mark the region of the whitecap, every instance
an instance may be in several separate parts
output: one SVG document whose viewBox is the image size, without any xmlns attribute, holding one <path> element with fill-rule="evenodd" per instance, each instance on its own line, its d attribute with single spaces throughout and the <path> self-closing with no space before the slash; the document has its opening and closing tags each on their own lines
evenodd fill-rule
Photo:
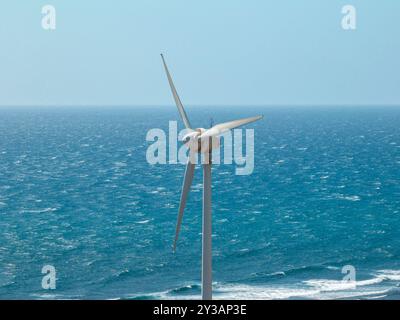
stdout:
<svg viewBox="0 0 400 320">
<path fill-rule="evenodd" d="M 273 285 L 255 285 L 224 283 L 213 283 L 213 296 L 216 300 L 221 299 L 232 299 L 255 300 L 259 299 L 266 300 L 297 299 L 355 299 L 359 298 L 374 299 L 386 298 L 391 289 L 386 286 L 377 289 L 377 285 L 385 281 L 400 281 L 400 270 L 380 270 L 375 272 L 372 278 L 356 281 L 333 280 L 327 279 L 312 279 L 293 284 L 285 284 L 277 286 Z M 192 285 L 196 291 L 184 294 L 178 293 L 180 288 L 171 289 L 167 291 L 136 295 L 134 298 L 150 297 L 152 299 L 199 299 L 200 297 L 200 285 Z M 279 275 L 285 276 L 285 272 L 276 272 L 268 275 L 272 276 Z M 330 266 L 328 268 L 336 269 L 336 267 Z"/>
<path fill-rule="evenodd" d="M 338 198 L 344 200 L 356 202 L 354 201 L 360 201 L 361 199 L 361 197 L 357 195 L 347 196 L 343 195 L 339 195 Z"/>
<path fill-rule="evenodd" d="M 378 278 L 368 279 L 370 280 L 356 281 L 332 280 L 322 279 L 309 280 L 302 282 L 309 286 L 317 289 L 321 292 L 338 291 L 349 290 L 353 290 L 360 286 L 364 286 L 368 285 L 375 284 L 382 282 L 383 280 Z"/>
<path fill-rule="evenodd" d="M 135 223 L 140 224 L 146 224 L 152 220 L 149 219 L 147 220 L 138 221 Z"/>
<path fill-rule="evenodd" d="M 327 266 L 326 268 L 329 270 L 340 270 L 340 268 L 335 266 Z"/>
<path fill-rule="evenodd" d="M 125 167 L 128 165 L 124 162 L 116 161 L 118 162 L 114 162 L 114 166 L 117 167 Z"/>
<path fill-rule="evenodd" d="M 23 209 L 19 212 L 22 213 L 40 213 L 53 212 L 58 210 L 57 208 L 47 207 L 49 208 L 39 209 Z"/>
<path fill-rule="evenodd" d="M 386 280 L 395 281 L 400 281 L 400 270 L 380 270 L 377 272 L 377 276 Z"/>
</svg>

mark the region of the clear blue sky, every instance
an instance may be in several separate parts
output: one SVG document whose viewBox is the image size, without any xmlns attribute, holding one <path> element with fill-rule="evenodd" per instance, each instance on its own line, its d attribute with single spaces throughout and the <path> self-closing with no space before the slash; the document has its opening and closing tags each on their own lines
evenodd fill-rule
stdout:
<svg viewBox="0 0 400 320">
<path fill-rule="evenodd" d="M 300 0 L 217 0 L 188 1 L 182 0 L 145 0 L 139 1 L 79 0 L 8 0 L 2 1 L 0 13 L 0 105 L 165 105 L 173 103 L 158 53 L 164 52 L 182 100 L 187 105 L 243 105 L 400 104 L 400 0 L 348 0 L 344 1 Z M 341 7 L 347 3 L 357 7 L 357 31 L 341 30 Z M 46 4 L 55 5 L 57 12 L 57 29 L 51 32 L 41 29 L 41 7 Z"/>
</svg>

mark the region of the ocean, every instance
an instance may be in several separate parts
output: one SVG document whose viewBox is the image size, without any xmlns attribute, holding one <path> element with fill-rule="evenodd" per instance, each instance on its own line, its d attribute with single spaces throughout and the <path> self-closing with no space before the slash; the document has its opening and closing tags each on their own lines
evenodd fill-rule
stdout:
<svg viewBox="0 0 400 320">
<path fill-rule="evenodd" d="M 160 107 L 36 107 L 0 107 L 0 299 L 200 299 L 202 171 L 197 168 L 192 190 L 188 200 L 177 250 L 174 254 L 172 248 L 184 168 L 182 164 L 150 165 L 146 160 L 146 151 L 150 144 L 145 135 L 152 128 L 168 129 L 168 121 L 179 118 L 175 106 Z M 264 119 L 247 126 L 255 130 L 255 166 L 252 175 L 235 175 L 235 166 L 227 164 L 215 165 L 212 170 L 213 184 L 213 264 L 214 295 L 215 299 L 399 299 L 400 292 L 400 107 L 201 107 L 186 108 L 190 119 L 196 127 L 208 127 L 211 116 L 215 123 L 262 114 Z M 56 270 L 56 290 L 42 289 L 42 267 L 51 264 Z M 355 269 L 355 282 L 344 282 L 346 266 Z"/>
</svg>

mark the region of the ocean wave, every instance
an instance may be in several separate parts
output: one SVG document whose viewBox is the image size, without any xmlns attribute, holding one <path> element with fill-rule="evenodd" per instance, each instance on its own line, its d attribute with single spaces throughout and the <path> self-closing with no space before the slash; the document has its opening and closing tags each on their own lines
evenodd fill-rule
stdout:
<svg viewBox="0 0 400 320">
<path fill-rule="evenodd" d="M 213 299 L 218 300 L 229 300 L 233 299 L 248 300 L 276 300 L 300 298 L 316 299 L 319 291 L 315 289 L 309 289 L 285 287 L 276 287 L 254 286 L 243 284 L 213 284 Z M 170 290 L 145 294 L 144 293 L 128 297 L 127 299 L 141 300 L 156 299 L 162 300 L 167 299 L 176 300 L 201 299 L 201 286 L 197 284 L 192 287 L 184 286 Z"/>
<path fill-rule="evenodd" d="M 378 270 L 376 274 L 377 276 L 385 280 L 394 281 L 400 281 L 400 270 Z"/>
<path fill-rule="evenodd" d="M 201 288 L 200 284 L 189 284 L 185 286 L 184 286 L 174 289 L 173 289 L 168 292 L 172 293 L 177 294 L 183 293 L 187 293 L 193 291 L 200 291 L 201 289 Z"/>
<path fill-rule="evenodd" d="M 297 275 L 303 273 L 320 271 L 325 270 L 339 270 L 340 268 L 335 266 L 329 265 L 312 265 L 308 266 L 302 266 L 275 272 L 259 272 L 253 273 L 250 277 L 242 280 L 248 280 L 256 278 L 258 279 L 265 278 L 271 278 Z"/>
<path fill-rule="evenodd" d="M 379 270 L 373 274 L 373 278 L 355 281 L 332 280 L 322 279 L 314 279 L 303 281 L 303 283 L 309 286 L 316 288 L 322 292 L 336 291 L 347 290 L 355 289 L 359 287 L 370 286 L 379 284 L 385 281 L 400 281 L 400 270 Z"/>
<path fill-rule="evenodd" d="M 198 299 L 201 292 L 201 285 L 198 283 L 193 283 L 189 284 L 185 284 L 181 286 L 168 290 L 158 292 L 146 293 L 141 293 L 133 295 L 128 295 L 127 297 L 117 298 L 123 300 L 153 300 L 174 299 L 181 300 L 194 299 Z"/>
<path fill-rule="evenodd" d="M 48 207 L 50 208 L 36 209 L 23 209 L 18 213 L 40 213 L 53 212 L 59 210 L 56 208 Z"/>
<path fill-rule="evenodd" d="M 380 299 L 393 300 L 400 300 L 400 288 L 398 287 L 394 288 L 392 288 L 386 291 L 385 291 L 383 295 L 379 296 Z"/>
<path fill-rule="evenodd" d="M 237 285 L 235 284 L 224 285 L 216 286 L 214 293 L 215 298 L 225 300 L 235 299 L 252 300 L 281 300 L 285 299 L 306 298 L 312 299 L 319 293 L 318 290 L 302 288 L 298 287 L 283 286 L 279 287 L 261 286 L 252 286 L 244 284 Z"/>
<path fill-rule="evenodd" d="M 147 220 L 143 220 L 135 222 L 137 224 L 146 224 L 150 222 L 151 221 L 153 220 L 151 219 L 145 219 Z"/>
<path fill-rule="evenodd" d="M 337 280 L 319 279 L 315 279 L 303 281 L 306 285 L 317 289 L 321 292 L 339 291 L 346 290 L 352 290 L 358 288 L 356 287 L 365 286 L 381 283 L 384 280 L 380 278 L 371 278 L 373 279 L 358 281 L 349 281 Z"/>
<path fill-rule="evenodd" d="M 7 282 L 0 282 L 0 288 L 6 288 L 11 286 L 15 284 L 15 283 L 14 281 L 11 281 Z"/>
<path fill-rule="evenodd" d="M 83 298 L 83 296 L 81 295 L 69 295 L 61 294 L 41 293 L 39 294 L 35 293 L 30 296 L 38 300 L 79 300 Z"/>
<path fill-rule="evenodd" d="M 213 283 L 213 299 L 220 300 L 240 299 L 247 300 L 273 300 L 296 299 L 313 299 L 317 300 L 334 299 L 383 299 L 400 298 L 400 288 L 387 286 L 377 286 L 386 281 L 400 281 L 400 270 L 381 270 L 376 272 L 373 278 L 350 282 L 341 280 L 319 279 L 314 279 L 306 280 L 296 284 L 277 285 L 254 285 L 231 283 Z M 198 282 L 194 284 L 187 284 L 173 289 L 160 292 L 148 293 L 143 293 L 129 297 L 128 299 L 199 299 L 201 292 L 201 286 Z M 280 276 L 278 277 L 287 276 L 284 271 L 275 273 L 265 274 L 265 276 L 273 277 Z M 326 269 L 331 266 L 325 266 Z"/>
<path fill-rule="evenodd" d="M 338 196 L 338 199 L 350 201 L 354 202 L 362 200 L 361 199 L 361 197 L 357 195 L 352 195 L 350 196 L 346 195 L 342 195 L 342 194 Z"/>
</svg>

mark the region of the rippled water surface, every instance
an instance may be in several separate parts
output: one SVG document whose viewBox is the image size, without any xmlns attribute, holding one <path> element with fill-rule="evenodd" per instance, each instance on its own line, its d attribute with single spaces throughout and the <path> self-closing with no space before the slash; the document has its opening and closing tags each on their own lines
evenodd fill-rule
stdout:
<svg viewBox="0 0 400 320">
<path fill-rule="evenodd" d="M 184 219 L 177 252 L 173 254 L 171 249 L 184 169 L 183 165 L 149 165 L 146 161 L 146 132 L 153 127 L 168 130 L 168 121 L 179 117 L 173 106 L 138 108 L 1 108 L 0 116 L 0 298 L 99 298 L 103 299 L 126 298 L 196 298 L 200 295 L 201 215 L 201 169 L 197 170 Z M 215 123 L 264 113 L 264 119 L 248 126 L 255 129 L 255 170 L 250 176 L 235 176 L 235 165 L 220 165 L 213 168 L 213 264 L 215 298 L 293 299 L 298 298 L 398 298 L 400 289 L 400 108 L 313 108 L 198 107 L 187 109 L 193 125 L 207 127 L 212 116 Z M 41 268 L 48 263 L 57 269 L 57 289 L 49 291 L 41 289 Z M 347 264 L 356 268 L 356 283 L 342 283 L 342 268 Z"/>
</svg>

